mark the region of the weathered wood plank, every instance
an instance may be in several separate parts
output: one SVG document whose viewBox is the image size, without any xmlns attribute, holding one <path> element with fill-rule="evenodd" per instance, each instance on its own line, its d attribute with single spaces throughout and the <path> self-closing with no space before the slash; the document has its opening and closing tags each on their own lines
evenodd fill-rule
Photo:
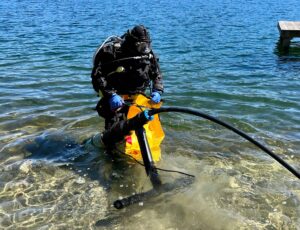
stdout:
<svg viewBox="0 0 300 230">
<path fill-rule="evenodd" d="M 278 24 L 279 30 L 282 31 L 300 31 L 300 21 L 279 21 Z"/>
</svg>

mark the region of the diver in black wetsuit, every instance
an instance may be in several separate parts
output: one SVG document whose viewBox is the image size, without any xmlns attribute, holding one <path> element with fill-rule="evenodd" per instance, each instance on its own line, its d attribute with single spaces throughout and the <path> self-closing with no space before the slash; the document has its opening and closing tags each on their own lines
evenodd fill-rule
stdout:
<svg viewBox="0 0 300 230">
<path fill-rule="evenodd" d="M 159 103 L 161 100 L 161 96 L 164 90 L 161 73 L 157 58 L 151 48 L 151 41 L 149 33 L 143 25 L 136 25 L 133 29 L 129 30 L 121 37 L 111 37 L 98 48 L 94 56 L 94 64 L 91 75 L 94 90 L 102 97 L 95 108 L 100 116 L 105 118 L 105 129 L 109 129 L 114 123 L 118 121 L 123 114 L 127 114 L 128 107 L 124 105 L 124 96 L 132 95 L 140 93 L 145 93 L 147 87 L 150 87 L 150 94 L 151 100 L 155 103 Z"/>
</svg>

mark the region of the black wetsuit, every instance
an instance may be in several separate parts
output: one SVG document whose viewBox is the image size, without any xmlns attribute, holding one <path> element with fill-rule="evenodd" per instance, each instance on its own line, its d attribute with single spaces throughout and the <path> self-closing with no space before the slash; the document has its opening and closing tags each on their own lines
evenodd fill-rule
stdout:
<svg viewBox="0 0 300 230">
<path fill-rule="evenodd" d="M 162 77 L 158 62 L 158 60 L 152 51 L 146 55 L 140 55 L 132 53 L 125 42 L 121 39 L 117 39 L 104 45 L 97 53 L 94 60 L 94 66 L 91 75 L 93 87 L 96 92 L 103 95 L 96 107 L 98 114 L 106 119 L 106 129 L 109 123 L 115 122 L 114 121 L 116 113 L 111 111 L 108 102 L 112 94 L 116 93 L 120 95 L 131 95 L 139 93 L 144 93 L 147 88 L 152 85 L 151 89 L 162 94 L 164 89 L 162 81 Z"/>
</svg>

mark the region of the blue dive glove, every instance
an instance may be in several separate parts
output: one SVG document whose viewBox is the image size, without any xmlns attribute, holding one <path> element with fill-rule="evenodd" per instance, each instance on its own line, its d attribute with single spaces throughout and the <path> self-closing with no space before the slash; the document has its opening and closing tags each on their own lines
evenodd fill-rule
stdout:
<svg viewBox="0 0 300 230">
<path fill-rule="evenodd" d="M 123 100 L 118 94 L 114 93 L 109 100 L 109 104 L 112 111 L 114 111 L 123 106 L 124 102 Z"/>
<path fill-rule="evenodd" d="M 157 92 L 152 92 L 151 95 L 151 100 L 155 103 L 159 103 L 161 100 L 161 95 Z"/>
</svg>

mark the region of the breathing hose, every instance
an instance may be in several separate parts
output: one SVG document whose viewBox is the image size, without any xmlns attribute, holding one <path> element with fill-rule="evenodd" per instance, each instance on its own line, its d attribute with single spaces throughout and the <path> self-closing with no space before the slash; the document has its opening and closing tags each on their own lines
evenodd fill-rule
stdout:
<svg viewBox="0 0 300 230">
<path fill-rule="evenodd" d="M 242 131 L 225 122 L 222 121 L 212 116 L 199 111 L 194 109 L 178 107 L 177 106 L 171 107 L 164 107 L 157 109 L 153 109 L 149 110 L 149 116 L 164 112 L 179 112 L 194 115 L 209 120 L 222 126 L 230 130 L 246 139 L 255 145 L 269 155 L 298 178 L 299 180 L 300 178 L 300 173 L 296 171 L 293 167 L 266 147 L 260 143 L 255 140 L 251 137 Z"/>
</svg>

